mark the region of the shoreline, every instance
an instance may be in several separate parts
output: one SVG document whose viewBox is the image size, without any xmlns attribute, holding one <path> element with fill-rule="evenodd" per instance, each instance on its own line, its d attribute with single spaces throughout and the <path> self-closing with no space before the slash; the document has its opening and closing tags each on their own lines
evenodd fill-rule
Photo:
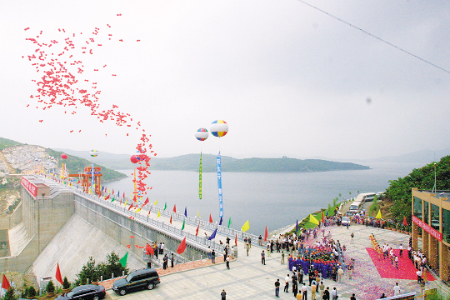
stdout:
<svg viewBox="0 0 450 300">
<path fill-rule="evenodd" d="M 268 240 L 269 238 L 269 237 L 276 238 L 279 234 L 288 232 L 295 228 L 296 224 L 296 223 L 289 225 L 272 231 L 268 233 Z M 308 218 L 310 214 L 317 214 L 322 212 L 322 210 L 314 212 L 307 214 L 303 219 L 299 220 L 298 224 L 301 224 L 304 220 Z M 353 200 L 354 199 L 347 199 L 339 203 L 339 207 L 338 211 L 340 212 L 340 209 L 341 211 L 343 205 Z"/>
</svg>

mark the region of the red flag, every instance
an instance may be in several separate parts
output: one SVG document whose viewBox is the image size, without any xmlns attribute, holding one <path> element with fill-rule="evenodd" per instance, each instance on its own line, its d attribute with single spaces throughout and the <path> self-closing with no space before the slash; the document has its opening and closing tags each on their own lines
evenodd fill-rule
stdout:
<svg viewBox="0 0 450 300">
<path fill-rule="evenodd" d="M 3 275 L 2 286 L 3 289 L 8 290 L 10 288 L 10 284 L 8 280 L 5 275 Z"/>
<path fill-rule="evenodd" d="M 129 210 L 133 207 L 133 203 L 131 203 L 130 207 L 127 209 Z"/>
<path fill-rule="evenodd" d="M 235 242 L 236 247 L 237 245 L 238 238 L 236 233 Z"/>
<path fill-rule="evenodd" d="M 265 229 L 265 233 L 264 242 L 266 242 L 268 237 L 268 230 L 266 225 Z"/>
<path fill-rule="evenodd" d="M 63 284 L 63 280 L 61 274 L 59 266 L 59 263 L 57 263 L 57 267 L 55 277 L 57 281 L 61 284 Z"/>
<path fill-rule="evenodd" d="M 109 193 L 106 198 L 105 196 L 105 200 L 108 200 L 110 196 Z"/>
<path fill-rule="evenodd" d="M 125 193 L 123 191 L 123 197 L 121 198 L 125 198 Z"/>
<path fill-rule="evenodd" d="M 172 224 L 172 215 L 170 219 L 170 224 Z"/>
<path fill-rule="evenodd" d="M 196 236 L 198 236 L 199 231 L 199 227 L 200 223 L 199 223 L 196 230 Z"/>
<path fill-rule="evenodd" d="M 134 236 L 130 236 L 130 238 L 134 238 Z"/>
<path fill-rule="evenodd" d="M 174 205 L 173 212 L 176 213 L 176 205 Z"/>
<path fill-rule="evenodd" d="M 324 220 L 324 214 L 322 210 L 322 218 L 321 222 L 324 223 L 325 223 Z"/>
<path fill-rule="evenodd" d="M 177 250 L 178 255 L 179 254 L 181 254 L 185 251 L 186 247 L 186 237 L 184 237 L 184 238 L 180 244 Z"/>
<path fill-rule="evenodd" d="M 152 207 L 150 207 L 148 214 L 149 215 L 150 215 Z"/>
<path fill-rule="evenodd" d="M 211 215 L 210 213 L 209 222 L 212 223 L 213 223 L 213 220 Z"/>
<path fill-rule="evenodd" d="M 408 225 L 407 220 L 405 215 L 403 221 L 403 226 L 407 227 L 406 226 Z"/>
<path fill-rule="evenodd" d="M 147 205 L 149 203 L 149 199 L 148 196 L 146 200 L 143 205 L 143 206 Z"/>
<path fill-rule="evenodd" d="M 153 255 L 154 253 L 154 251 L 152 247 L 147 243 L 145 248 L 146 250 L 146 254 L 149 255 Z"/>
<path fill-rule="evenodd" d="M 126 247 L 130 249 L 131 248 L 131 244 L 128 244 Z"/>
</svg>

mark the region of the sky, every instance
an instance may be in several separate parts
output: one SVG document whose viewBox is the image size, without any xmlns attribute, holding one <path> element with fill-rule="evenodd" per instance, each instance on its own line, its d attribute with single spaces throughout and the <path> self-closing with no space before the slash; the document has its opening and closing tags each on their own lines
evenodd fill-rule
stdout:
<svg viewBox="0 0 450 300">
<path fill-rule="evenodd" d="M 161 157 L 171 157 L 191 153 L 217 153 L 238 158 L 255 157 L 272 157 L 366 159 L 403 154 L 425 149 L 439 150 L 449 147 L 450 74 L 401 51 L 355 28 L 359 28 L 444 69 L 450 70 L 450 1 L 415 1 L 411 0 L 353 1 L 310 0 L 306 2 L 355 26 L 349 26 L 299 1 L 287 0 L 208 1 L 204 0 L 121 1 L 24 1 L 3 1 L 0 13 L 0 136 L 25 143 L 66 149 L 134 154 L 140 136 L 138 131 L 116 126 L 113 122 L 102 123 L 85 108 L 78 106 L 76 114 L 65 113 L 67 108 L 57 106 L 44 110 L 29 96 L 38 93 L 35 81 L 42 77 L 25 57 L 34 53 L 36 46 L 24 39 L 43 33 L 40 41 L 58 40 L 61 44 L 67 36 L 76 33 L 75 43 L 78 50 L 96 26 L 101 33 L 96 42 L 102 42 L 103 47 L 96 47 L 93 55 L 76 52 L 74 59 L 81 59 L 86 70 L 80 77 L 80 88 L 84 79 L 97 82 L 101 93 L 99 103 L 104 109 L 115 105 L 141 123 L 149 135 L 154 151 Z M 214 120 L 225 120 L 229 126 L 228 134 L 221 139 L 211 136 L 202 143 L 194 138 L 195 130 L 202 127 L 209 129 Z M 113 34 L 111 42 L 107 38 L 106 33 Z"/>
</svg>

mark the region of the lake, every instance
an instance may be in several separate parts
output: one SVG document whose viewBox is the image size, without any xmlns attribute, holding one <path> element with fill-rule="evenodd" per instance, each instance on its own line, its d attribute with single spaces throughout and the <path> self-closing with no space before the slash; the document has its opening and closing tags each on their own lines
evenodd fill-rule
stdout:
<svg viewBox="0 0 450 300">
<path fill-rule="evenodd" d="M 228 224 L 229 216 L 232 221 L 231 227 L 238 229 L 248 220 L 250 224 L 250 232 L 257 235 L 264 234 L 264 227 L 268 227 L 269 232 L 286 226 L 302 219 L 310 213 L 325 208 L 336 197 L 342 194 L 340 199 L 356 197 L 358 192 L 382 192 L 389 186 L 389 181 L 408 175 L 415 168 L 422 167 L 422 164 L 402 163 L 370 163 L 371 170 L 341 171 L 302 173 L 222 172 L 223 201 L 224 205 L 224 225 Z M 153 188 L 147 194 L 152 204 L 157 198 L 158 206 L 163 207 L 167 202 L 168 210 L 172 210 L 175 204 L 178 211 L 183 213 L 186 206 L 188 215 L 196 215 L 198 210 L 202 219 L 208 220 L 211 213 L 214 222 L 219 220 L 219 205 L 216 173 L 203 173 L 203 199 L 199 201 L 198 192 L 198 172 L 188 171 L 156 171 L 152 170 L 146 182 Z M 127 198 L 133 193 L 132 170 L 121 171 L 130 177 L 106 184 L 107 188 L 126 193 Z"/>
</svg>

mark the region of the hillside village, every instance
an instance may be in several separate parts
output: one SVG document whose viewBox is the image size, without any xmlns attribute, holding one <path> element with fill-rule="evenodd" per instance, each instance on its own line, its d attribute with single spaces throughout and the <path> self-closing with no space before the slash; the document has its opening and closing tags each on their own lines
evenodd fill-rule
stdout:
<svg viewBox="0 0 450 300">
<path fill-rule="evenodd" d="M 29 145 L 21 145 L 17 146 L 7 147 L 0 152 L 0 216 L 11 213 L 15 207 L 20 201 L 20 178 L 19 174 L 24 174 L 32 172 L 39 169 L 43 171 L 51 170 L 56 168 L 58 161 L 47 153 L 45 148 L 39 146 Z"/>
</svg>

